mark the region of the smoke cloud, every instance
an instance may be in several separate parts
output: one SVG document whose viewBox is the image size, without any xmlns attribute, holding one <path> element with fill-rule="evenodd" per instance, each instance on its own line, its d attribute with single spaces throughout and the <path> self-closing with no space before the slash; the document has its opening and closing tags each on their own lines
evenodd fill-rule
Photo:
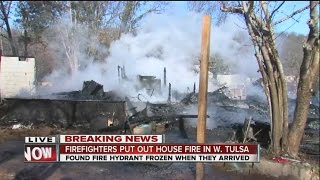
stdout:
<svg viewBox="0 0 320 180">
<path fill-rule="evenodd" d="M 176 90 L 182 92 L 187 92 L 187 88 L 192 89 L 195 82 L 198 86 L 199 76 L 194 70 L 194 64 L 198 63 L 201 46 L 201 31 L 202 15 L 194 13 L 184 14 L 166 13 L 168 14 L 151 14 L 143 19 L 140 26 L 135 34 L 123 34 L 120 39 L 112 43 L 109 49 L 100 44 L 96 35 L 89 31 L 91 30 L 84 26 L 75 26 L 65 21 L 61 21 L 51 33 L 53 37 L 49 42 L 49 47 L 55 50 L 59 67 L 50 75 L 44 79 L 52 83 L 50 88 L 42 89 L 41 94 L 47 94 L 66 91 L 80 90 L 84 81 L 93 80 L 103 85 L 105 91 L 114 91 L 120 94 L 135 97 L 140 93 L 135 90 L 136 78 L 137 75 L 148 75 L 155 76 L 161 80 L 163 85 L 163 68 L 166 67 L 167 73 L 167 83 L 172 83 L 172 90 Z M 212 25 L 211 36 L 211 45 L 210 50 L 211 54 L 218 53 L 224 58 L 227 64 L 231 66 L 234 72 L 246 76 L 260 76 L 257 72 L 258 68 L 253 55 L 253 50 L 247 32 L 239 27 L 240 21 L 234 17 L 230 17 L 225 23 L 218 27 Z M 66 73 L 67 68 L 69 64 L 66 52 L 65 43 L 72 47 L 73 53 L 77 60 L 79 70 L 74 72 L 71 76 Z M 102 61 L 94 63 L 94 59 L 86 53 L 88 45 L 109 56 Z M 118 66 L 125 66 L 126 74 L 131 81 L 119 83 L 118 78 Z M 167 100 L 167 89 L 163 94 L 158 96 L 150 97 L 145 96 L 148 101 L 160 101 Z"/>
</svg>

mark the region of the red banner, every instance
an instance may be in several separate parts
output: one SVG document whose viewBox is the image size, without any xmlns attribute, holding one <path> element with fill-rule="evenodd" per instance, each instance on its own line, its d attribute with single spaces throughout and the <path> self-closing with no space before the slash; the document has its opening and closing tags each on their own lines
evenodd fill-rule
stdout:
<svg viewBox="0 0 320 180">
<path fill-rule="evenodd" d="M 180 154 L 178 153 L 185 154 L 257 154 L 258 150 L 257 149 L 258 145 L 249 144 L 245 145 L 241 144 L 230 144 L 216 145 L 218 144 L 210 145 L 201 145 L 195 144 L 191 145 L 183 144 L 144 144 L 140 145 L 134 144 L 108 144 L 110 145 L 102 144 L 60 144 L 60 154 Z"/>
</svg>

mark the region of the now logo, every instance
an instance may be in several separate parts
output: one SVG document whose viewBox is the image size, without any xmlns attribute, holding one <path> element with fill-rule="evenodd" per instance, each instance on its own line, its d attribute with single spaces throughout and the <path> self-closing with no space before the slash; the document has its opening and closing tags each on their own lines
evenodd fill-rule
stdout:
<svg viewBox="0 0 320 180">
<path fill-rule="evenodd" d="M 24 152 L 25 162 L 53 162 L 57 160 L 56 147 L 55 145 L 25 145 Z"/>
</svg>

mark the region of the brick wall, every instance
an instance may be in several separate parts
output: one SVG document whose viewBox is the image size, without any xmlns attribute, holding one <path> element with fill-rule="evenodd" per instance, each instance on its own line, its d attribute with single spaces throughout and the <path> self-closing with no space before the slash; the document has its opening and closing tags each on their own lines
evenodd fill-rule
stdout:
<svg viewBox="0 0 320 180">
<path fill-rule="evenodd" d="M 15 97 L 21 97 L 31 95 L 35 93 L 35 72 L 36 74 L 35 67 L 35 59 L 33 58 L 27 58 L 11 57 L 1 56 L 1 61 L 0 80 L 1 96 L 2 98 Z"/>
</svg>

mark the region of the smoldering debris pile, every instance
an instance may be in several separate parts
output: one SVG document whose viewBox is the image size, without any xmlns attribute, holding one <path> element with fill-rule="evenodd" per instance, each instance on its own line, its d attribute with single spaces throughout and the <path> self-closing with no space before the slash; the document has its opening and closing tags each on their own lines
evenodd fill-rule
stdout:
<svg viewBox="0 0 320 180">
<path fill-rule="evenodd" d="M 212 92 L 208 92 L 208 103 L 212 103 L 226 101 L 231 100 L 226 95 L 225 91 L 227 91 L 227 87 L 223 86 L 224 87 L 219 88 L 216 90 Z M 193 104 L 197 103 L 198 94 L 194 93 L 191 93 L 187 95 L 181 100 L 181 104 L 182 103 L 186 105 Z"/>
<path fill-rule="evenodd" d="M 198 94 L 193 93 L 189 93 L 191 94 L 186 95 L 181 101 L 182 104 L 187 105 L 193 104 L 197 103 L 197 96 L 196 95 Z"/>
<path fill-rule="evenodd" d="M 99 124 L 103 128 L 111 127 L 121 125 L 125 119 L 125 102 L 123 101 L 112 102 L 106 101 L 82 101 L 60 100 L 36 99 L 8 99 L 1 108 L 5 113 L 0 118 L 0 126 L 3 127 L 21 128 L 25 127 L 30 128 L 44 127 L 63 128 L 76 128 L 80 130 L 96 129 L 96 122 L 103 120 L 104 124 Z"/>
<path fill-rule="evenodd" d="M 22 127 L 35 128 L 41 126 L 64 128 L 93 129 L 97 129 L 97 122 L 104 122 L 98 126 L 106 128 L 111 128 L 123 124 L 126 118 L 125 101 L 112 92 L 104 92 L 103 86 L 93 81 L 84 81 L 82 90 L 80 91 L 67 92 L 54 94 L 49 98 L 27 99 L 17 99 L 13 98 L 9 99 L 5 99 L 4 103 L 0 107 L 0 125 L 3 127 L 10 127 L 17 128 Z"/>
<path fill-rule="evenodd" d="M 207 121 L 214 121 L 216 126 L 230 126 L 233 124 L 242 123 L 245 118 L 252 117 L 256 122 L 263 123 L 269 123 L 268 102 L 261 95 L 257 94 L 248 94 L 245 100 L 235 100 L 227 96 L 228 92 L 228 87 L 222 87 L 212 92 L 208 92 L 208 112 L 212 119 Z M 319 125 L 319 106 L 315 104 L 310 104 L 310 111 L 307 124 L 307 128 L 312 129 L 317 129 Z M 181 104 L 185 105 L 186 108 L 191 107 L 194 109 L 196 109 L 198 94 L 196 93 L 190 93 L 181 100 Z M 293 98 L 288 100 L 290 114 L 293 114 L 296 101 Z M 263 90 L 260 81 L 257 81 L 252 84 L 256 88 L 260 88 L 263 94 Z M 292 120 L 293 116 L 288 118 Z"/>
<path fill-rule="evenodd" d="M 53 96 L 59 99 L 79 100 L 99 100 L 118 101 L 123 100 L 123 99 L 117 96 L 117 94 L 111 91 L 107 92 L 104 92 L 103 85 L 100 84 L 92 80 L 90 81 L 86 81 L 83 83 L 83 87 L 82 90 L 78 91 L 64 92 L 53 94 Z"/>
<path fill-rule="evenodd" d="M 179 108 L 178 104 L 156 104 L 148 103 L 147 106 L 147 111 L 150 116 L 166 116 L 176 114 L 179 112 L 180 106 Z"/>
<path fill-rule="evenodd" d="M 234 123 L 243 122 L 244 119 L 251 116 L 256 120 L 262 122 L 268 122 L 268 110 L 267 112 L 268 107 L 267 102 L 262 102 L 256 98 L 259 98 L 254 96 L 249 96 L 244 100 L 235 100 L 230 98 L 225 94 L 228 94 L 228 88 L 224 86 L 212 92 L 208 92 L 208 112 L 217 126 L 229 126 Z M 198 93 L 189 93 L 181 102 L 184 106 L 185 104 L 186 108 L 190 107 L 194 107 L 197 103 Z"/>
</svg>

